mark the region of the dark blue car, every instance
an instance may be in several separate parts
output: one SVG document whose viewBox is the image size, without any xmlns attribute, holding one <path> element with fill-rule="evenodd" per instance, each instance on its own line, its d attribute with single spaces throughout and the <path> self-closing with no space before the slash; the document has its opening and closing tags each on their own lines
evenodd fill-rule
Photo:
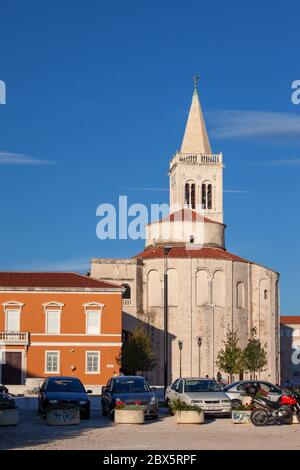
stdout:
<svg viewBox="0 0 300 470">
<path fill-rule="evenodd" d="M 84 419 L 90 419 L 90 400 L 87 393 L 93 393 L 89 390 L 86 391 L 82 383 L 78 378 L 72 377 L 60 377 L 52 377 L 46 378 L 42 385 L 41 385 L 38 397 L 38 410 L 42 415 L 46 414 L 47 410 L 63 407 L 68 408 L 79 407 L 80 411 L 80 417 Z"/>
<path fill-rule="evenodd" d="M 102 390 L 101 400 L 102 402 L 102 412 L 103 416 L 109 416 L 112 420 L 114 416 L 114 409 L 116 405 L 138 405 L 143 407 L 145 411 L 145 416 L 153 419 L 157 419 L 159 414 L 159 405 L 153 389 L 152 390 L 145 378 L 141 376 L 113 376 L 108 382 L 106 386 Z"/>
</svg>

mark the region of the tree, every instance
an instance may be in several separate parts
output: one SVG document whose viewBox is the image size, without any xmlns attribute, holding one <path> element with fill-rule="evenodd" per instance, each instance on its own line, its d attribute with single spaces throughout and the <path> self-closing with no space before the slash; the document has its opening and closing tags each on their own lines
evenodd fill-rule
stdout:
<svg viewBox="0 0 300 470">
<path fill-rule="evenodd" d="M 242 369 L 242 349 L 238 346 L 239 340 L 237 332 L 232 330 L 228 329 L 226 337 L 226 341 L 223 341 L 225 347 L 218 352 L 216 363 L 220 370 L 230 375 L 230 383 L 233 379 L 233 375 L 239 373 Z"/>
<path fill-rule="evenodd" d="M 151 340 L 144 328 L 138 326 L 133 332 L 129 339 L 125 342 L 124 342 L 121 350 L 120 355 L 117 360 L 122 369 L 127 373 L 131 374 L 135 374 L 139 371 L 143 376 L 145 372 L 151 371 L 155 367 L 157 362 L 153 351 L 152 346 Z"/>
<path fill-rule="evenodd" d="M 254 326 L 251 330 L 251 336 L 246 347 L 243 352 L 243 363 L 244 369 L 250 372 L 251 376 L 254 376 L 255 380 L 255 373 L 262 371 L 264 367 L 267 363 L 267 353 L 265 349 L 267 344 L 262 345 L 261 341 L 257 338 L 257 331 Z"/>
</svg>

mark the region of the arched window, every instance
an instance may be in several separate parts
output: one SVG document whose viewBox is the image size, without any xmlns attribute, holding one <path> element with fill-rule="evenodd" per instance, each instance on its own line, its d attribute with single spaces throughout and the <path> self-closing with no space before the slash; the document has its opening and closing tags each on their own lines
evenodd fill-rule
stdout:
<svg viewBox="0 0 300 470">
<path fill-rule="evenodd" d="M 209 288 L 207 271 L 205 270 L 198 270 L 196 274 L 196 305 L 199 306 L 206 305 L 209 301 Z"/>
<path fill-rule="evenodd" d="M 203 183 L 202 186 L 202 209 L 206 209 L 207 204 L 206 195 L 206 184 Z"/>
<path fill-rule="evenodd" d="M 194 209 L 195 209 L 195 184 L 193 184 L 195 183 L 191 184 L 191 208 Z"/>
<path fill-rule="evenodd" d="M 160 306 L 161 304 L 161 289 L 160 276 L 158 271 L 156 270 L 151 270 L 148 274 L 148 290 L 147 288 L 148 296 L 148 306 L 151 307 L 156 306 Z"/>
<path fill-rule="evenodd" d="M 186 182 L 185 185 L 185 205 L 190 208 L 193 209 L 195 209 L 196 201 L 196 191 L 195 184 L 192 182 Z"/>
<path fill-rule="evenodd" d="M 207 209 L 211 209 L 212 207 L 212 186 L 213 185 L 209 184 L 207 186 Z"/>
<path fill-rule="evenodd" d="M 189 206 L 190 194 L 190 187 L 189 183 L 186 183 L 185 186 L 185 205 Z"/>
<path fill-rule="evenodd" d="M 131 299 L 131 288 L 129 284 L 124 283 L 124 284 L 121 285 L 125 288 L 125 290 L 122 295 L 122 298 L 125 299 Z"/>
<path fill-rule="evenodd" d="M 240 308 L 245 308 L 245 292 L 244 283 L 242 282 L 238 282 L 237 287 L 237 307 Z"/>
<path fill-rule="evenodd" d="M 268 305 L 267 302 L 269 296 L 269 292 L 268 287 L 269 289 L 269 283 L 267 279 L 261 279 L 260 282 L 260 299 L 261 305 L 265 305 L 266 306 Z"/>
<path fill-rule="evenodd" d="M 168 305 L 171 306 L 178 306 L 178 290 L 179 292 L 178 274 L 177 270 L 173 268 L 171 268 L 167 270 L 168 280 Z"/>
<path fill-rule="evenodd" d="M 225 276 L 223 272 L 221 271 L 216 271 L 214 274 L 213 278 L 212 289 L 212 296 L 213 304 L 220 307 L 224 307 L 225 305 Z"/>
<path fill-rule="evenodd" d="M 201 190 L 201 194 L 202 200 L 201 199 L 202 209 L 212 209 L 212 184 L 208 183 L 203 183 L 202 186 Z"/>
</svg>

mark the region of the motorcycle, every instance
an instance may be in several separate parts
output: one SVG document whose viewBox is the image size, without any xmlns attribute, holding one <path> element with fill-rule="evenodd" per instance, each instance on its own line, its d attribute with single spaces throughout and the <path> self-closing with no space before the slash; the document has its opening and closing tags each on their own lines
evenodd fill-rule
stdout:
<svg viewBox="0 0 300 470">
<path fill-rule="evenodd" d="M 263 426 L 271 424 L 284 424 L 290 421 L 294 414 L 300 415 L 300 396 L 293 394 L 283 395 L 275 402 L 272 401 L 264 397 L 260 397 L 256 396 L 252 398 L 252 405 L 254 406 L 254 410 L 251 412 L 250 419 L 253 425 L 258 426 Z"/>
</svg>

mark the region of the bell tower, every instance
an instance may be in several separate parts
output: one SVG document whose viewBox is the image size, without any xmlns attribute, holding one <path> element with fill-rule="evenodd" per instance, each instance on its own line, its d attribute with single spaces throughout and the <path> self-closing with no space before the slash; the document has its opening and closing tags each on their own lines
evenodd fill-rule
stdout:
<svg viewBox="0 0 300 470">
<path fill-rule="evenodd" d="M 187 208 L 198 210 L 205 216 L 215 221 L 223 223 L 223 170 L 222 153 L 218 154 L 212 154 L 205 123 L 200 103 L 197 86 L 199 77 L 197 75 L 194 79 L 194 89 L 189 113 L 182 143 L 180 149 L 173 157 L 170 163 L 170 203 L 171 211 Z"/>
</svg>

